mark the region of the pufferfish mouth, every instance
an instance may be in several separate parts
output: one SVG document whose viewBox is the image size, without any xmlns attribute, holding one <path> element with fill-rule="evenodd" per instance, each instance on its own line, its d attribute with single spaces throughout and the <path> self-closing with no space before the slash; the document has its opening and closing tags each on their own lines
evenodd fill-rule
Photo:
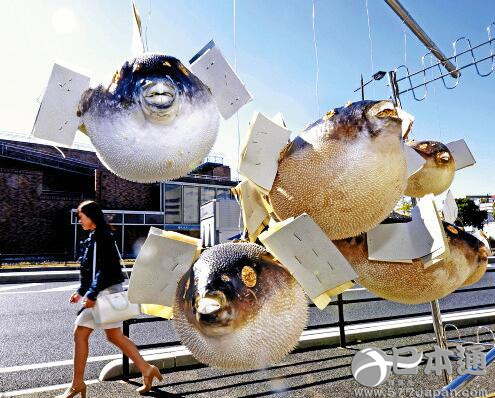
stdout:
<svg viewBox="0 0 495 398">
<path fill-rule="evenodd" d="M 230 332 L 232 325 L 233 315 L 231 306 L 221 302 L 217 297 L 203 297 L 197 299 L 195 304 L 196 314 L 196 321 L 199 327 L 205 335 L 215 336 L 222 335 Z"/>
<path fill-rule="evenodd" d="M 174 102 L 177 95 L 177 91 L 175 87 L 171 84 L 167 82 L 152 82 L 146 83 L 143 87 L 143 98 L 147 105 L 161 109 L 165 109 L 170 107 Z"/>
<path fill-rule="evenodd" d="M 396 107 L 391 101 L 385 100 L 383 101 L 379 101 L 374 104 L 368 109 L 368 113 L 370 116 L 385 120 L 386 119 L 395 121 L 399 123 L 401 127 L 401 136 L 406 139 L 412 127 L 414 121 L 414 117 L 400 108 Z"/>
</svg>

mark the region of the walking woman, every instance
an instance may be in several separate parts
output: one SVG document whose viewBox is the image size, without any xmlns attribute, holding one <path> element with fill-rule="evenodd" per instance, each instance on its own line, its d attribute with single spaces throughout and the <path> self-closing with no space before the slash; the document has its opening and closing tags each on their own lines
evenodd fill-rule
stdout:
<svg viewBox="0 0 495 398">
<path fill-rule="evenodd" d="M 162 381 L 162 376 L 157 367 L 149 364 L 143 359 L 134 343 L 121 331 L 122 322 L 101 324 L 95 323 L 92 309 L 98 296 L 118 292 L 123 290 L 122 284 L 125 278 L 121 270 L 120 257 L 111 230 L 99 205 L 93 201 L 84 201 L 78 207 L 77 212 L 82 229 L 90 231 L 89 237 L 83 243 L 80 272 L 80 288 L 70 296 L 70 303 L 76 303 L 81 301 L 84 308 L 76 318 L 74 332 L 74 365 L 72 385 L 61 395 L 55 398 L 71 398 L 80 393 L 82 398 L 86 398 L 86 386 L 84 382 L 84 375 L 89 349 L 88 344 L 90 335 L 94 329 L 104 329 L 107 339 L 116 346 L 135 363 L 143 377 L 143 385 L 136 390 L 142 395 L 150 390 L 155 377 Z M 96 243 L 96 248 L 94 281 L 93 278 L 93 255 Z"/>
</svg>

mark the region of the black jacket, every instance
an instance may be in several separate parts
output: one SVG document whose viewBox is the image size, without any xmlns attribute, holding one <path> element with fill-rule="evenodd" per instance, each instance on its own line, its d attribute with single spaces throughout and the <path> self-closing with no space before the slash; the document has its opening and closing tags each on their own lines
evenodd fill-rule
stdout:
<svg viewBox="0 0 495 398">
<path fill-rule="evenodd" d="M 113 235 L 110 231 L 106 230 L 100 231 L 94 231 L 91 232 L 88 238 L 82 242 L 80 262 L 80 286 L 77 292 L 81 295 L 95 301 L 99 292 L 110 286 L 124 281 L 124 276 L 121 269 L 120 259 Z M 95 277 L 93 281 L 93 254 L 96 241 L 96 260 Z"/>
</svg>

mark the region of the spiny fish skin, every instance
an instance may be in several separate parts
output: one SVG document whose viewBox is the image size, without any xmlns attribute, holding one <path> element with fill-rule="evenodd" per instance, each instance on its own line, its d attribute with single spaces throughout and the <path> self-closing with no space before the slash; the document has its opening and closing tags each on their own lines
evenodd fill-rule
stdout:
<svg viewBox="0 0 495 398">
<path fill-rule="evenodd" d="M 204 251 L 196 262 L 179 282 L 174 306 L 174 326 L 182 342 L 198 360 L 211 366 L 230 369 L 248 369 L 259 368 L 278 362 L 296 346 L 307 321 L 307 301 L 304 293 L 295 279 L 260 246 L 252 243 L 228 243 L 215 246 Z"/>
<path fill-rule="evenodd" d="M 337 247 L 350 263 L 359 276 L 356 281 L 376 295 L 391 301 L 407 304 L 415 304 L 426 303 L 446 296 L 465 284 L 470 280 L 480 279 L 483 275 L 488 263 L 488 250 L 485 244 L 472 235 L 449 223 L 443 221 L 443 226 L 447 237 L 450 253 L 448 257 L 443 261 L 425 268 L 422 262 L 418 259 L 414 259 L 412 263 L 397 263 L 369 260 L 367 247 L 366 234 L 343 240 L 334 241 Z"/>
<path fill-rule="evenodd" d="M 108 89 L 101 86 L 83 93 L 78 110 L 84 129 L 90 138 L 102 163 L 118 176 L 131 181 L 146 183 L 168 180 L 183 176 L 198 166 L 214 145 L 219 125 L 218 111 L 209 89 L 176 58 L 162 54 L 148 53 L 126 62 L 116 74 Z"/>
<path fill-rule="evenodd" d="M 455 161 L 450 151 L 447 146 L 440 142 L 434 141 L 420 141 L 408 143 L 412 148 L 416 150 L 426 161 L 421 170 L 409 177 L 407 186 L 405 191 L 405 195 L 413 197 L 422 197 L 428 194 L 432 194 L 437 195 L 443 192 L 449 188 L 453 180 L 455 172 Z"/>
<path fill-rule="evenodd" d="M 402 137 L 402 126 L 405 122 L 410 127 L 411 121 L 401 119 L 390 101 L 362 101 L 334 110 L 318 121 L 311 125 L 282 151 L 279 161 L 277 174 L 268 197 L 276 215 L 281 220 L 307 213 L 325 232 L 332 239 L 340 239 L 357 235 L 373 228 L 388 216 L 403 193 L 407 184 L 406 165 Z"/>
</svg>

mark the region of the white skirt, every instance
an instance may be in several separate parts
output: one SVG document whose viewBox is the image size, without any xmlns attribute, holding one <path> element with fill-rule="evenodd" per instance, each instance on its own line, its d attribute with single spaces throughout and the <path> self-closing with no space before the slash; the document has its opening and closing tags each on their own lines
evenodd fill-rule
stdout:
<svg viewBox="0 0 495 398">
<path fill-rule="evenodd" d="M 75 321 L 75 325 L 80 326 L 87 327 L 93 329 L 107 329 L 120 328 L 124 325 L 122 321 L 111 323 L 96 323 L 94 319 L 93 312 L 93 308 L 85 308 L 77 317 Z M 104 295 L 120 292 L 124 290 L 122 284 L 120 283 L 110 286 L 98 293 L 98 297 Z"/>
</svg>

